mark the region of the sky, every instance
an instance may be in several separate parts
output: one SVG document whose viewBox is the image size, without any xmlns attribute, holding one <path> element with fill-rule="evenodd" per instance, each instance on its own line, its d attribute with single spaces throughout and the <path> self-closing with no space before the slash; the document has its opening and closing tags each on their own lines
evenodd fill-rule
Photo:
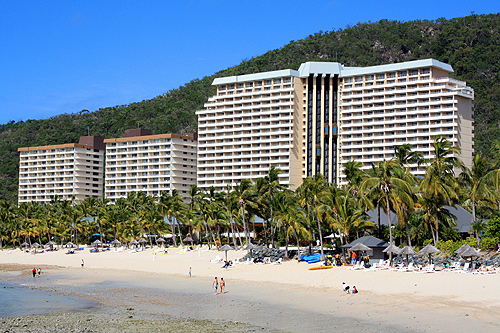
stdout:
<svg viewBox="0 0 500 333">
<path fill-rule="evenodd" d="M 242 61 L 281 47 L 293 40 L 299 40 L 320 31 L 331 31 L 361 22 L 376 21 L 383 19 L 403 21 L 444 18 L 449 19 L 466 15 L 500 13 L 500 0 L 465 1 L 459 0 L 447 1 L 383 1 L 317 1 L 313 0 L 261 1 L 229 0 L 157 1 L 153 0 L 123 1 L 36 1 L 0 1 L 0 124 L 31 119 L 43 119 L 64 113 L 75 113 L 150 99 L 176 88 L 186 83 L 238 64 Z"/>
</svg>

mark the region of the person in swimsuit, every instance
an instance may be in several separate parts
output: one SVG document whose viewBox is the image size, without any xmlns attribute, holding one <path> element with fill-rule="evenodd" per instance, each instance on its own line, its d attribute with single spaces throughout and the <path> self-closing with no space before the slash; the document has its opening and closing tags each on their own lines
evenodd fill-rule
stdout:
<svg viewBox="0 0 500 333">
<path fill-rule="evenodd" d="M 225 282 L 223 278 L 222 277 L 220 281 L 220 285 L 221 293 L 224 294 L 225 292 Z"/>
<path fill-rule="evenodd" d="M 84 259 L 82 259 L 81 262 L 81 266 L 83 269 L 84 265 Z"/>
<path fill-rule="evenodd" d="M 215 290 L 215 295 L 217 295 L 218 285 L 218 281 L 216 276 L 213 282 L 213 286 Z"/>
<path fill-rule="evenodd" d="M 38 268 L 37 273 L 38 273 L 38 277 L 40 277 L 41 273 L 41 268 Z"/>
</svg>

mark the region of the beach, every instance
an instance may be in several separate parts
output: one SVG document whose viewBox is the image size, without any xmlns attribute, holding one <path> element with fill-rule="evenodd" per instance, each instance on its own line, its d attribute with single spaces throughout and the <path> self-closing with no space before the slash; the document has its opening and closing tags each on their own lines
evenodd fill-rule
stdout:
<svg viewBox="0 0 500 333">
<path fill-rule="evenodd" d="M 381 331 L 495 331 L 500 323 L 500 274 L 481 275 L 447 272 L 420 274 L 409 272 L 380 271 L 374 272 L 352 271 L 343 266 L 328 270 L 308 271 L 309 264 L 291 260 L 279 265 L 252 265 L 236 264 L 235 268 L 223 269 L 221 263 L 210 262 L 218 256 L 224 258 L 224 251 L 199 251 L 183 252 L 178 249 L 169 249 L 168 254 L 154 254 L 151 249 L 135 253 L 115 252 L 91 253 L 86 249 L 69 256 L 61 250 L 33 255 L 19 251 L 0 251 L 0 278 L 10 283 L 24 283 L 31 288 L 49 291 L 98 303 L 96 307 L 63 317 L 74 323 L 77 316 L 96 316 L 96 322 L 109 320 L 118 322 L 138 320 L 142 323 L 127 325 L 130 330 L 145 330 L 149 327 L 162 327 L 165 315 L 170 323 L 192 321 L 194 327 L 200 323 L 206 330 L 235 331 L 261 330 L 294 332 L 328 330 L 348 331 L 361 330 L 374 332 Z M 214 276 L 227 280 L 226 294 L 214 296 L 212 286 Z M 344 294 L 341 289 L 342 282 L 358 287 L 359 294 Z M 42 267 L 42 277 L 34 279 L 30 276 L 32 267 Z M 228 251 L 228 259 L 242 258 L 246 251 Z M 40 318 L 49 318 L 52 314 L 44 314 Z M 86 267 L 79 267 L 83 258 Z M 191 266 L 192 278 L 187 277 Z"/>
</svg>

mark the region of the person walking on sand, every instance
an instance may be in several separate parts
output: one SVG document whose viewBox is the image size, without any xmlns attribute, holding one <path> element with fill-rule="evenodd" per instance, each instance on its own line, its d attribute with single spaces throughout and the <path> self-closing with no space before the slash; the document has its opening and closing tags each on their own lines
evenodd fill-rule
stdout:
<svg viewBox="0 0 500 333">
<path fill-rule="evenodd" d="M 223 278 L 221 277 L 220 281 L 220 285 L 221 293 L 224 294 L 225 292 L 225 282 Z"/>
<path fill-rule="evenodd" d="M 36 268 L 33 268 L 32 272 L 33 276 L 34 279 L 36 276 L 36 272 L 37 274 Z"/>
<path fill-rule="evenodd" d="M 38 273 L 38 277 L 40 277 L 41 273 L 41 268 L 38 268 L 37 273 Z"/>
<path fill-rule="evenodd" d="M 81 266 L 83 269 L 84 265 L 84 259 L 82 259 L 81 262 Z"/>
<path fill-rule="evenodd" d="M 191 274 L 191 267 L 189 267 L 188 277 L 189 277 L 193 276 Z"/>
<path fill-rule="evenodd" d="M 213 282 L 213 286 L 215 290 L 215 295 L 217 295 L 218 287 L 218 281 L 216 276 Z"/>
</svg>

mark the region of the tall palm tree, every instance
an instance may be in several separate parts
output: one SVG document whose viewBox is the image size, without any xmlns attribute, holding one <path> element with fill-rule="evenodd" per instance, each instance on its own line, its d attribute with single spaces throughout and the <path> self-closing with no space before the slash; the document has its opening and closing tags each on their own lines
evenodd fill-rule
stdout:
<svg viewBox="0 0 500 333">
<path fill-rule="evenodd" d="M 324 176 L 320 174 L 316 174 L 315 176 L 306 178 L 296 191 L 299 197 L 299 203 L 307 213 L 307 217 L 312 223 L 317 222 L 318 226 L 318 230 L 320 242 L 321 260 L 324 260 L 323 241 L 321 225 L 321 220 L 317 216 L 317 208 L 320 204 L 320 197 L 322 192 L 326 185 L 324 178 Z"/>
<path fill-rule="evenodd" d="M 233 194 L 237 199 L 240 207 L 240 211 L 243 224 L 245 239 L 247 246 L 250 242 L 249 237 L 249 230 L 247 225 L 245 216 L 248 207 L 252 205 L 255 198 L 255 193 L 253 192 L 252 183 L 249 179 L 242 179 L 241 182 L 233 187 Z"/>
<path fill-rule="evenodd" d="M 361 190 L 363 193 L 367 193 L 367 197 L 383 197 L 385 200 L 385 207 L 388 218 L 388 222 L 390 239 L 390 244 L 393 244 L 393 237 L 392 230 L 390 197 L 399 198 L 405 202 L 411 202 L 412 186 L 405 179 L 401 177 L 400 165 L 394 160 L 383 160 L 374 165 L 370 171 L 367 179 L 362 183 Z M 392 253 L 389 258 L 392 262 Z"/>
<path fill-rule="evenodd" d="M 439 219 L 437 213 L 440 208 L 440 203 L 448 205 L 454 206 L 458 198 L 456 191 L 458 186 L 457 180 L 455 177 L 455 170 L 459 169 L 464 170 L 464 163 L 456 156 L 460 154 L 460 148 L 452 146 L 451 142 L 441 137 L 436 137 L 433 142 L 434 156 L 430 161 L 425 173 L 425 176 L 420 185 L 420 192 L 427 197 L 432 198 L 434 202 L 435 222 L 435 245 L 439 239 Z"/>
</svg>

